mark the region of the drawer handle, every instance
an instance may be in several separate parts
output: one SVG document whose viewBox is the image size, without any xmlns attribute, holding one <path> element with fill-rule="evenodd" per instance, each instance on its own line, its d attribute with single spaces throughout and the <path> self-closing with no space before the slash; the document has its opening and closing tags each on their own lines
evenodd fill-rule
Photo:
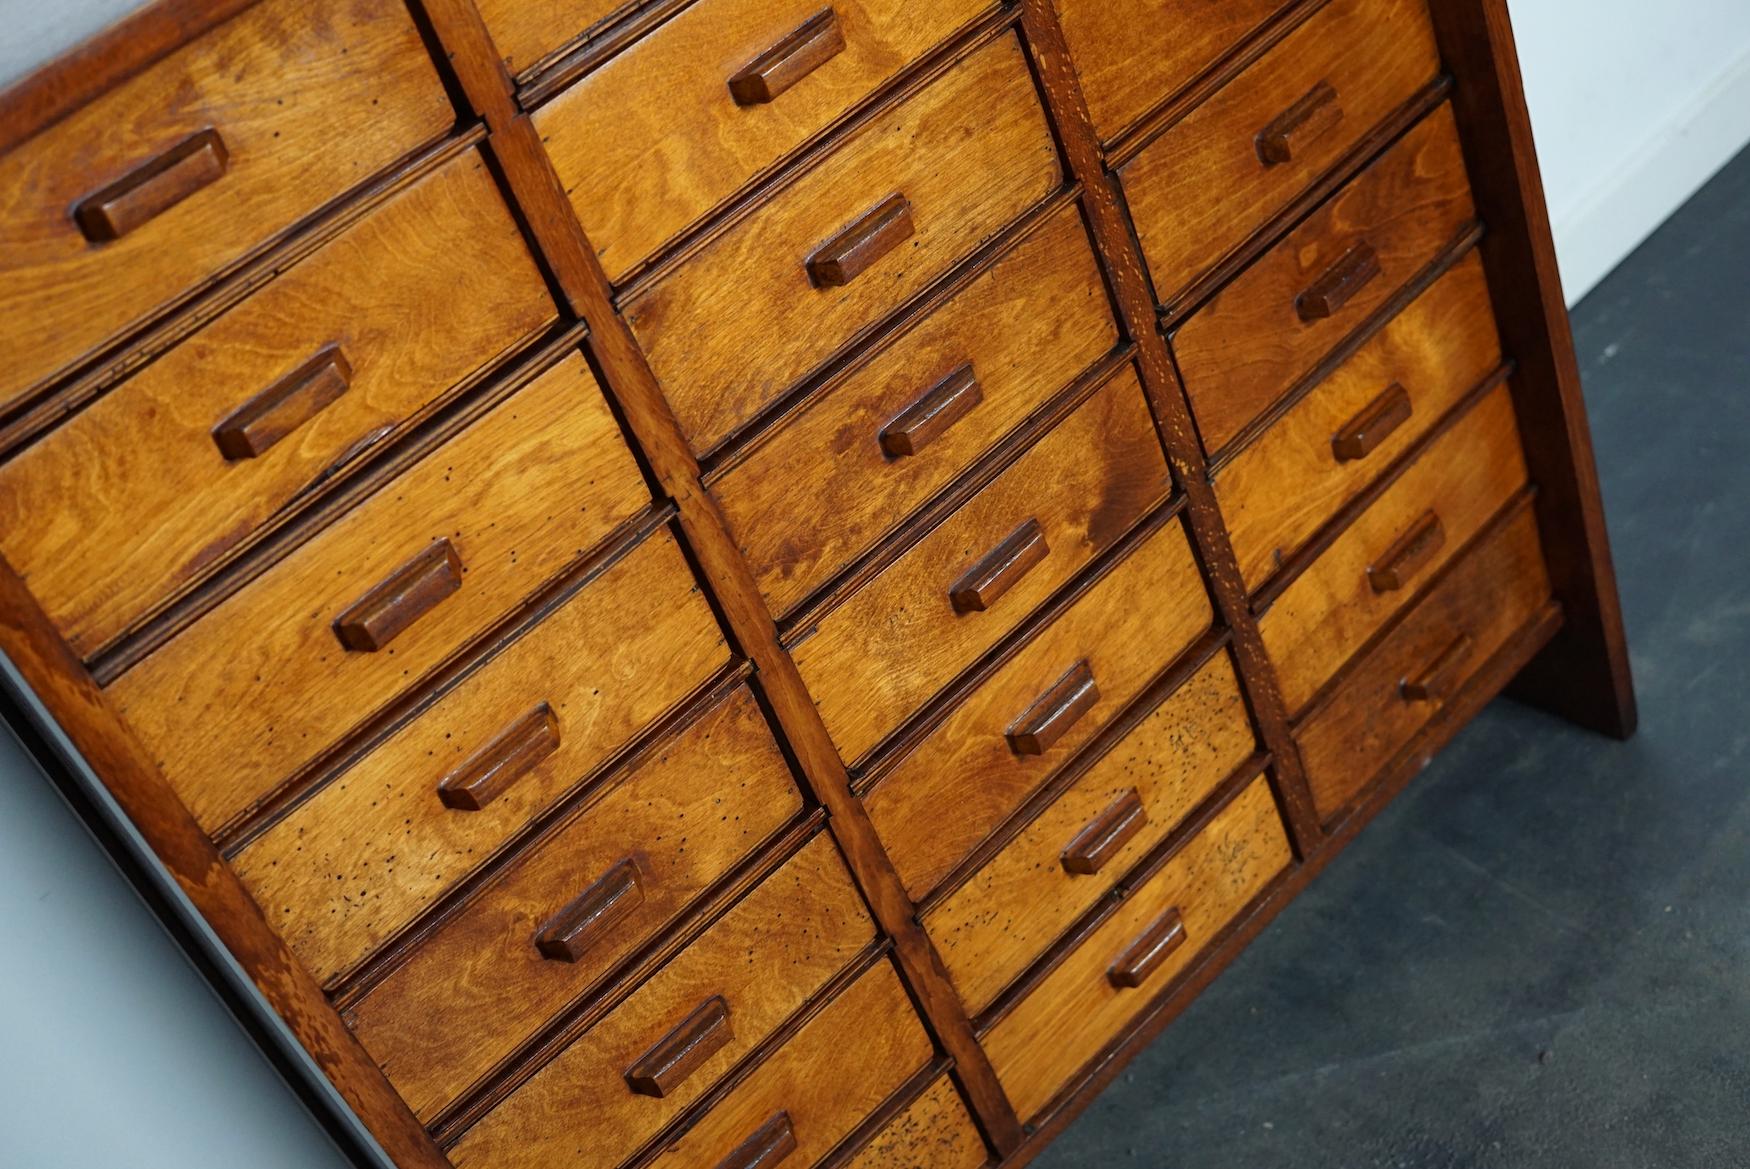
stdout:
<svg viewBox="0 0 1750 1169">
<path fill-rule="evenodd" d="M 667 1096 L 732 1038 L 728 1006 L 722 996 L 713 996 L 696 1008 L 686 1019 L 642 1056 L 625 1073 L 626 1082 L 633 1093 L 659 1098 Z"/>
<path fill-rule="evenodd" d="M 223 176 L 228 162 L 228 150 L 217 131 L 209 127 L 195 134 L 78 203 L 73 215 L 86 239 L 97 244 L 117 240 Z"/>
<path fill-rule="evenodd" d="M 1154 921 L 1120 954 L 1108 970 L 1108 979 L 1113 986 L 1122 989 L 1138 989 L 1186 940 L 1186 932 L 1180 911 L 1175 906 Z"/>
<path fill-rule="evenodd" d="M 955 581 L 950 590 L 950 599 L 956 612 L 986 611 L 1050 552 L 1042 530 L 1036 519 L 1029 519 Z"/>
<path fill-rule="evenodd" d="M 1065 872 L 1075 875 L 1095 875 L 1149 822 L 1138 790 L 1133 788 L 1093 819 L 1071 840 L 1062 853 L 1061 862 Z"/>
<path fill-rule="evenodd" d="M 329 344 L 292 372 L 284 376 L 234 410 L 213 429 L 212 434 L 219 451 L 229 462 L 259 457 L 347 391 L 352 375 L 352 367 L 338 346 Z"/>
<path fill-rule="evenodd" d="M 1076 664 L 1030 705 L 1004 734 L 1011 749 L 1017 755 L 1044 755 L 1099 701 L 1100 693 L 1089 663 L 1084 659 Z"/>
<path fill-rule="evenodd" d="M 774 1115 L 717 1165 L 715 1169 L 767 1169 L 780 1163 L 797 1148 L 791 1120 L 787 1112 L 780 1111 Z"/>
<path fill-rule="evenodd" d="M 479 811 L 496 799 L 515 782 L 558 748 L 560 741 L 558 721 L 549 705 L 543 702 L 519 718 L 470 756 L 438 784 L 438 795 L 444 806 L 457 811 Z"/>
<path fill-rule="evenodd" d="M 769 103 L 810 73 L 843 51 L 847 45 L 836 12 L 830 7 L 816 14 L 782 40 L 761 54 L 728 80 L 728 86 L 736 104 L 744 107 Z"/>
<path fill-rule="evenodd" d="M 547 959 L 574 964 L 613 926 L 621 921 L 643 902 L 642 874 L 635 859 L 627 857 L 620 860 L 578 897 L 542 926 L 535 939 L 538 950 Z"/>
<path fill-rule="evenodd" d="M 1327 81 L 1321 81 L 1264 128 L 1257 136 L 1255 142 L 1258 157 L 1266 167 L 1292 162 L 1296 147 L 1302 147 L 1326 133 L 1342 120 L 1343 114 L 1336 91 Z"/>
<path fill-rule="evenodd" d="M 880 445 L 887 455 L 895 458 L 914 455 L 967 415 L 983 401 L 982 389 L 969 362 L 956 369 L 906 407 L 887 424 L 879 434 Z"/>
<path fill-rule="evenodd" d="M 341 643 L 349 650 L 375 652 L 385 647 L 411 624 L 460 588 L 462 568 L 458 553 L 447 538 L 439 538 L 346 609 L 332 623 Z"/>
<path fill-rule="evenodd" d="M 1333 454 L 1339 463 L 1359 460 L 1372 453 L 1391 434 L 1412 416 L 1412 404 L 1407 393 L 1401 385 L 1394 382 L 1372 402 L 1344 425 L 1332 441 Z"/>
<path fill-rule="evenodd" d="M 1468 663 L 1473 646 L 1472 638 L 1467 634 L 1461 634 L 1441 652 L 1434 662 L 1417 679 L 1400 682 L 1400 691 L 1405 701 L 1443 704 L 1462 680 L 1464 668 Z"/>
<path fill-rule="evenodd" d="M 1375 565 L 1368 569 L 1368 579 L 1374 592 L 1383 593 L 1401 590 L 1444 547 L 1445 535 L 1442 522 L 1431 509 L 1422 515 L 1408 531 L 1391 546 Z"/>
<path fill-rule="evenodd" d="M 1296 298 L 1295 307 L 1300 320 L 1307 323 L 1332 318 L 1364 287 L 1381 273 L 1377 253 L 1371 245 L 1364 242 L 1353 246 Z"/>
<path fill-rule="evenodd" d="M 823 244 L 807 258 L 805 266 L 811 282 L 817 287 L 838 287 L 846 285 L 915 232 L 910 203 L 903 195 L 896 193 L 888 197 Z"/>
</svg>

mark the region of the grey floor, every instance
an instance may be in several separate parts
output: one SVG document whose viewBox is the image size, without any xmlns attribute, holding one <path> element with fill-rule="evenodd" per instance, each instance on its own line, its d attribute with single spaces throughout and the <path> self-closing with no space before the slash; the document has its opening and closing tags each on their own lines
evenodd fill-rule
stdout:
<svg viewBox="0 0 1750 1169">
<path fill-rule="evenodd" d="M 1750 529 L 1750 151 L 1730 165 L 1577 308 L 1574 318 L 1640 698 L 1641 734 L 1627 745 L 1604 740 L 1507 701 L 1495 703 L 1035 1164 L 1043 1169 L 1193 1166 L 1214 1169 L 1456 1169 L 1462 1167 L 1640 1169 L 1750 1166 Z"/>
</svg>

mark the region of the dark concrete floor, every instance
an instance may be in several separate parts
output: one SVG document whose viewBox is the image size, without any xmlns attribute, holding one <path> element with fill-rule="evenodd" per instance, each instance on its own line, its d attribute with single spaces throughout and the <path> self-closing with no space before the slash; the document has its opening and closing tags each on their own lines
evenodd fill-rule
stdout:
<svg viewBox="0 0 1750 1169">
<path fill-rule="evenodd" d="M 1574 319 L 1640 698 L 1641 732 L 1630 744 L 1613 743 L 1504 700 L 1491 706 L 1038 1161 L 1040 1169 L 1182 1166 L 1216 1169 L 1455 1169 L 1461 1167 L 1644 1169 L 1750 1166 L 1750 262 L 1750 151 L 1733 162 L 1578 307 Z"/>
</svg>

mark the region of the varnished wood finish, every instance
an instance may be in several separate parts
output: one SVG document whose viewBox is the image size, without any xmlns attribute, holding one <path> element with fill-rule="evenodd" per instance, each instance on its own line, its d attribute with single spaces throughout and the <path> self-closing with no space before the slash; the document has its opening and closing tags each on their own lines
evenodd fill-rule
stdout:
<svg viewBox="0 0 1750 1169">
<path fill-rule="evenodd" d="M 88 240 L 96 244 L 117 240 L 224 176 L 230 155 L 218 131 L 208 128 L 194 134 L 158 156 L 147 161 L 102 190 L 80 201 L 73 209 L 74 218 Z"/>
<path fill-rule="evenodd" d="M 988 1153 L 951 1079 L 944 1075 L 933 1082 L 909 1107 L 880 1130 L 846 1165 L 843 1169 L 979 1169 L 987 1163 Z"/>
<path fill-rule="evenodd" d="M 737 104 L 743 106 L 768 104 L 845 49 L 844 29 L 835 10 L 830 6 L 817 13 L 788 35 L 755 58 L 729 79 L 728 86 Z"/>
</svg>

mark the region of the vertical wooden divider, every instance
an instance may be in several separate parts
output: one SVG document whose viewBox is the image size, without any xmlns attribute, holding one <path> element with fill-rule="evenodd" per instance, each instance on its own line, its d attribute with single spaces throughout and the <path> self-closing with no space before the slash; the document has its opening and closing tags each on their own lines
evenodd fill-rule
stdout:
<svg viewBox="0 0 1750 1169">
<path fill-rule="evenodd" d="M 1081 182 L 1097 249 L 1117 297 L 1124 327 L 1135 341 L 1143 381 L 1158 432 L 1186 501 L 1193 538 L 1222 618 L 1230 626 L 1241 678 L 1265 748 L 1271 753 L 1277 794 L 1288 821 L 1297 855 L 1305 860 L 1324 839 L 1289 728 L 1287 713 L 1248 601 L 1237 562 L 1210 485 L 1206 463 L 1172 359 L 1157 324 L 1156 306 L 1114 177 L 1107 172 L 1089 111 L 1050 0 L 1022 0 L 1021 28 L 1053 122 L 1074 178 Z"/>
<path fill-rule="evenodd" d="M 699 468 L 628 325 L 614 308 L 611 286 L 584 235 L 531 121 L 516 105 L 513 82 L 471 0 L 422 0 L 422 7 L 470 103 L 488 125 L 490 143 L 507 183 L 572 310 L 589 325 L 592 351 L 619 408 L 661 486 L 677 505 L 681 527 L 737 641 L 756 667 L 756 678 L 816 797 L 827 810 L 829 826 L 881 927 L 893 938 L 895 956 L 928 1025 L 954 1065 L 953 1073 L 969 1098 L 981 1127 L 1000 1158 L 1018 1147 L 1024 1136 L 934 947 L 914 917 L 914 908 L 881 845 L 861 802 L 851 793 L 848 774 L 791 657 L 778 643 L 775 623 L 714 502 L 699 483 Z"/>
</svg>

